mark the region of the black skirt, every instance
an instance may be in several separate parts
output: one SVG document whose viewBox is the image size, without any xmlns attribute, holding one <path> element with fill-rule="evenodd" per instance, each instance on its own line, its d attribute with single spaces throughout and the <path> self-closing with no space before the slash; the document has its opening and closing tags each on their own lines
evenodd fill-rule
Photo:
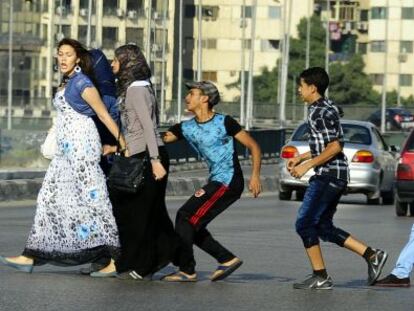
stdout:
<svg viewBox="0 0 414 311">
<path fill-rule="evenodd" d="M 110 196 L 113 207 L 114 214 L 118 227 L 121 246 L 121 254 L 115 264 L 118 273 L 134 270 L 143 277 L 156 272 L 173 261 L 179 242 L 178 237 L 174 230 L 173 224 L 168 214 L 165 201 L 168 173 L 161 181 L 155 181 L 152 172 L 152 168 L 149 160 L 145 171 L 146 177 L 146 181 L 143 189 L 136 194 L 116 193 L 110 191 Z M 165 147 L 159 147 L 159 152 L 162 164 L 167 171 L 169 170 L 169 158 L 167 153 Z M 133 156 L 136 157 L 148 157 L 147 151 Z"/>
</svg>

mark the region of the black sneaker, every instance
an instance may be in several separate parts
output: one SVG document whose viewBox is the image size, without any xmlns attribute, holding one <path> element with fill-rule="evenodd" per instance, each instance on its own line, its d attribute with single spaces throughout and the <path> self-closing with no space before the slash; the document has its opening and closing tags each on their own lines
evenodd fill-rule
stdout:
<svg viewBox="0 0 414 311">
<path fill-rule="evenodd" d="M 321 289 L 325 290 L 334 288 L 333 287 L 333 282 L 331 277 L 327 276 L 326 278 L 313 274 L 310 277 L 299 283 L 294 283 L 293 286 L 294 289 L 315 289 L 319 290 Z"/>
<path fill-rule="evenodd" d="M 410 287 L 410 280 L 407 276 L 407 278 L 401 278 L 401 279 L 396 276 L 392 274 L 389 274 L 388 276 L 382 279 L 375 282 L 374 286 L 387 287 L 403 287 L 407 288 Z"/>
<path fill-rule="evenodd" d="M 371 256 L 367 262 L 368 266 L 368 285 L 373 285 L 380 275 L 388 257 L 388 254 L 384 251 L 377 249 L 372 249 L 375 253 Z"/>
</svg>

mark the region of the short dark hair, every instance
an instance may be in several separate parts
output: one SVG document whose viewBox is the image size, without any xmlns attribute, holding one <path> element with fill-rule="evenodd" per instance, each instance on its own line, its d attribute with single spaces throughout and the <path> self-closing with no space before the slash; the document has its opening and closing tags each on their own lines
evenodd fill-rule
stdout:
<svg viewBox="0 0 414 311">
<path fill-rule="evenodd" d="M 329 85 L 329 77 L 326 71 L 321 67 L 311 67 L 301 72 L 299 78 L 304 80 L 305 83 L 309 85 L 314 85 L 317 89 L 317 90 L 320 95 L 324 96 L 325 92 Z"/>
</svg>

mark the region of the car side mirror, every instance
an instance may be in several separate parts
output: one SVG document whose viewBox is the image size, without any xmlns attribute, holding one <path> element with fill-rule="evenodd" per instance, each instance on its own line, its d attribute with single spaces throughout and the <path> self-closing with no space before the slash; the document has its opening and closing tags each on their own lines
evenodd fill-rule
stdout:
<svg viewBox="0 0 414 311">
<path fill-rule="evenodd" d="M 391 145 L 388 147 L 388 150 L 391 152 L 398 152 L 400 151 L 400 147 L 399 146 Z"/>
</svg>

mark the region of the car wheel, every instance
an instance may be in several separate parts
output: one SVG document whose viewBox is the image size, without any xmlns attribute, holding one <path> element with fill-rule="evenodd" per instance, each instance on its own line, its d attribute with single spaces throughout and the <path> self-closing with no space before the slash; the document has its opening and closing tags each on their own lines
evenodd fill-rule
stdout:
<svg viewBox="0 0 414 311">
<path fill-rule="evenodd" d="M 399 216 L 406 216 L 407 214 L 408 203 L 404 202 L 402 202 L 396 201 L 395 207 L 396 209 L 396 215 Z"/>
<path fill-rule="evenodd" d="M 304 201 L 303 200 L 305 193 L 304 191 L 297 190 L 296 193 L 296 200 L 300 201 Z"/>
<path fill-rule="evenodd" d="M 279 191 L 279 200 L 289 200 L 291 199 L 292 191 Z"/>
<path fill-rule="evenodd" d="M 382 192 L 381 195 L 382 199 L 382 203 L 385 205 L 390 205 L 394 204 L 394 191 L 385 191 L 387 192 Z"/>
<path fill-rule="evenodd" d="M 371 198 L 367 197 L 367 204 L 370 205 L 380 205 L 380 198 Z"/>
</svg>

